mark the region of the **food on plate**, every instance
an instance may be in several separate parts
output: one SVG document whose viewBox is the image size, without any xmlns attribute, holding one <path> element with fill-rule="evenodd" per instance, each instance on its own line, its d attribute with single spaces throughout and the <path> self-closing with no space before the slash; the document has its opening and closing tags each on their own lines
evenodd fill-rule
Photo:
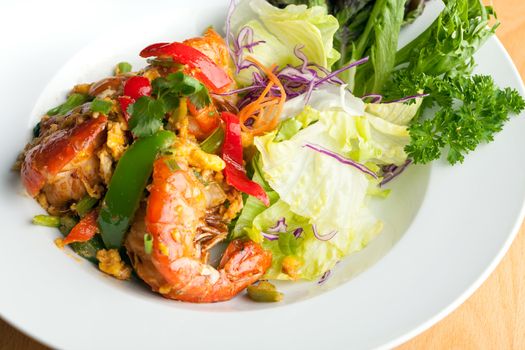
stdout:
<svg viewBox="0 0 525 350">
<path fill-rule="evenodd" d="M 139 52 L 148 65 L 136 70 L 127 62 L 116 63 L 114 76 L 73 87 L 64 103 L 49 110 L 35 126 L 33 136 L 16 163 L 25 189 L 49 214 L 34 216 L 34 224 L 59 228 L 64 237 L 56 241 L 59 247 L 70 247 L 79 255 L 97 264 L 101 272 L 126 281 L 134 273 L 155 292 L 169 299 L 203 303 L 229 300 L 245 290 L 252 301 L 279 302 L 283 296 L 269 280 L 308 280 L 324 283 L 339 260 L 367 246 L 381 231 L 384 225 L 368 205 L 372 197 L 387 198 L 390 190 L 384 186 L 413 164 L 424 164 L 444 156 L 451 165 L 460 162 L 481 143 L 490 142 L 512 113 L 522 112 L 525 102 L 515 90 L 497 87 L 490 76 L 472 75 L 473 54 L 495 30 L 493 10 L 474 0 L 459 2 L 448 0 L 438 18 L 412 42 L 397 51 L 399 31 L 424 11 L 425 1 L 386 0 L 340 1 L 276 1 L 244 0 L 228 8 L 224 38 L 210 26 L 201 36 L 180 41 L 155 43 Z"/>
</svg>

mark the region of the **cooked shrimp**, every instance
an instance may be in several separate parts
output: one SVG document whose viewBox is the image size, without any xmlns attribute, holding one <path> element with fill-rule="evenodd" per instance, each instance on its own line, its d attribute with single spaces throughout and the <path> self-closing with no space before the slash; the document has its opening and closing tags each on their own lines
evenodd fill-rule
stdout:
<svg viewBox="0 0 525 350">
<path fill-rule="evenodd" d="M 78 200 L 87 194 L 95 191 L 95 187 L 101 182 L 98 172 L 98 161 L 93 153 L 104 141 L 104 132 L 106 128 L 107 118 L 101 115 L 97 118 L 91 118 L 83 120 L 76 125 L 69 128 L 57 130 L 43 137 L 41 141 L 26 152 L 21 168 L 22 181 L 28 193 L 35 198 L 41 191 L 46 197 L 47 203 L 56 209 L 63 209 L 69 201 Z"/>
<path fill-rule="evenodd" d="M 214 302 L 228 300 L 262 277 L 271 264 L 271 255 L 255 242 L 236 240 L 231 242 L 227 248 L 217 269 L 206 263 L 206 258 L 196 246 L 195 239 L 202 226 L 207 224 L 207 205 L 203 186 L 188 167 L 183 164 L 173 167 L 173 159 L 162 157 L 154 163 L 153 178 L 144 221 L 138 218 L 126 240 L 126 246 L 138 275 L 154 290 L 171 299 L 194 302 Z M 153 238 L 153 247 L 150 255 L 145 253 L 143 239 L 147 231 Z"/>
</svg>

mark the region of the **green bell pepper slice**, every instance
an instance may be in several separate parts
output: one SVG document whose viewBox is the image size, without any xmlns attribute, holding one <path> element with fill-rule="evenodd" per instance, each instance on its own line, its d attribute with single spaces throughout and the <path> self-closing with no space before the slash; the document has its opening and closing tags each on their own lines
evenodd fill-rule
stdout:
<svg viewBox="0 0 525 350">
<path fill-rule="evenodd" d="M 123 155 L 117 164 L 102 205 L 97 222 L 105 245 L 107 249 L 120 248 L 142 197 L 149 178 L 152 173 L 153 163 L 158 153 L 162 150 L 172 145 L 176 137 L 174 133 L 164 130 L 147 137 L 141 138 L 134 142 Z"/>
</svg>

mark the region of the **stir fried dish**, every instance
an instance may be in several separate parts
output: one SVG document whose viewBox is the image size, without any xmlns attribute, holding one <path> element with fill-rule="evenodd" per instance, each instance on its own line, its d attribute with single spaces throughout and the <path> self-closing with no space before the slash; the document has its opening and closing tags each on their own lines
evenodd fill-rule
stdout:
<svg viewBox="0 0 525 350">
<path fill-rule="evenodd" d="M 140 51 L 145 67 L 136 70 L 127 62 L 116 63 L 113 76 L 73 87 L 63 103 L 47 111 L 33 129 L 33 136 L 15 164 L 27 192 L 48 214 L 34 216 L 33 223 L 58 228 L 63 235 L 54 242 L 93 262 L 102 272 L 125 281 L 135 275 L 164 298 L 201 303 L 229 300 L 245 290 L 253 301 L 273 302 L 283 298 L 271 280 L 306 280 L 324 282 L 340 259 L 362 249 L 382 231 L 383 223 L 368 206 L 371 197 L 387 198 L 390 190 L 384 186 L 413 164 L 425 164 L 444 155 L 450 164 L 459 163 L 482 142 L 489 142 L 513 113 L 520 113 L 525 103 L 515 90 L 498 88 L 489 76 L 471 75 L 474 51 L 494 32 L 496 25 L 489 26 L 493 11 L 476 1 L 447 1 L 438 19 L 422 34 L 400 50 L 396 50 L 400 27 L 408 25 L 424 10 L 424 1 L 387 0 L 383 1 L 283 1 L 245 0 L 229 6 L 223 37 L 210 26 L 201 36 L 180 41 L 155 43 Z"/>
</svg>

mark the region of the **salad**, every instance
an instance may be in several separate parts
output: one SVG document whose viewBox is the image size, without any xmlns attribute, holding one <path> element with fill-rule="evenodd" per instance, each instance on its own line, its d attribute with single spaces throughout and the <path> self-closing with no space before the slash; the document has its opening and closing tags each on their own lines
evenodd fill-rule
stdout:
<svg viewBox="0 0 525 350">
<path fill-rule="evenodd" d="M 283 300 L 271 280 L 324 281 L 338 262 L 365 247 L 382 231 L 383 223 L 367 205 L 372 197 L 389 198 L 387 184 L 413 164 L 424 164 L 437 160 L 458 164 L 481 144 L 491 141 L 511 115 L 523 111 L 525 102 L 515 89 L 497 87 L 490 76 L 473 75 L 474 53 L 496 30 L 495 11 L 476 0 L 444 0 L 444 9 L 426 30 L 398 51 L 399 30 L 424 12 L 425 0 L 274 0 L 242 0 L 229 6 L 223 36 L 210 26 L 203 35 L 180 42 L 154 43 L 139 52 L 148 65 L 136 70 L 127 62 L 116 63 L 114 75 L 96 82 L 75 85 L 63 103 L 47 111 L 33 130 L 33 136 L 15 164 L 27 192 L 48 214 L 35 216 L 32 223 L 58 228 L 63 236 L 55 241 L 60 248 L 67 247 L 96 264 L 102 272 L 125 281 L 135 275 L 161 296 L 175 300 L 203 303 L 229 300 L 246 289 L 249 297 L 255 301 L 270 302 Z M 214 251 L 223 251 L 217 265 L 210 261 Z"/>
</svg>

